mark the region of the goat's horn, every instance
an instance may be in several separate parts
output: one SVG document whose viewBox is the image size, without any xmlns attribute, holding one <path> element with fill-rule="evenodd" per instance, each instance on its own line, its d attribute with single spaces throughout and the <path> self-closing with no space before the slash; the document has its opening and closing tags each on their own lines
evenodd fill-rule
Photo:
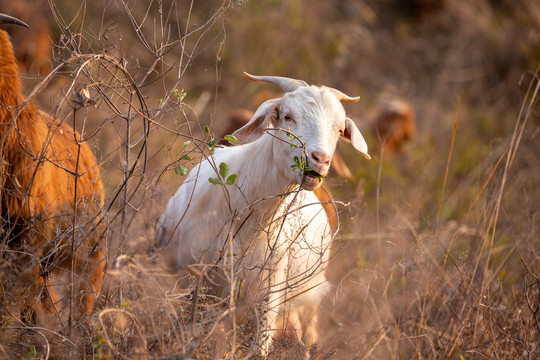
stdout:
<svg viewBox="0 0 540 360">
<path fill-rule="evenodd" d="M 20 25 L 24 26 L 28 28 L 30 26 L 18 19 L 8 15 L 0 13 L 0 24 L 5 24 L 9 23 L 13 24 Z"/>
<path fill-rule="evenodd" d="M 243 76 L 252 81 L 257 82 L 273 84 L 279 86 L 283 91 L 287 92 L 291 92 L 295 90 L 300 87 L 307 86 L 309 85 L 302 80 L 298 80 L 290 78 L 274 76 L 256 76 L 243 72 Z"/>
<path fill-rule="evenodd" d="M 356 102 L 360 100 L 360 98 L 359 96 L 355 97 L 351 97 L 338 90 L 333 88 L 329 88 L 334 94 L 340 102 L 345 103 L 352 103 Z"/>
</svg>

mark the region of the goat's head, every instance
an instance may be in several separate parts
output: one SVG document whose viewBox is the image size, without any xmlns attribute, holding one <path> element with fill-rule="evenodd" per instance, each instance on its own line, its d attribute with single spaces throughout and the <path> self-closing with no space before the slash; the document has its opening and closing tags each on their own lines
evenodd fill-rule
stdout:
<svg viewBox="0 0 540 360">
<path fill-rule="evenodd" d="M 352 120 L 346 117 L 342 102 L 357 102 L 360 97 L 350 97 L 335 89 L 323 86 L 311 86 L 303 81 L 281 77 L 269 76 L 254 76 L 244 73 L 245 77 L 254 81 L 268 83 L 279 86 L 285 93 L 283 97 L 266 101 L 259 107 L 251 120 L 244 126 L 236 131 L 234 135 L 240 143 L 247 143 L 257 139 L 266 133 L 279 139 L 275 147 L 279 153 L 277 159 L 290 160 L 284 167 L 284 175 L 290 177 L 291 182 L 301 184 L 304 189 L 313 190 L 322 184 L 322 180 L 327 173 L 339 139 L 343 138 L 350 141 L 356 149 L 369 159 L 367 145 L 360 132 Z M 291 171 L 290 165 L 300 168 L 302 177 Z"/>
</svg>

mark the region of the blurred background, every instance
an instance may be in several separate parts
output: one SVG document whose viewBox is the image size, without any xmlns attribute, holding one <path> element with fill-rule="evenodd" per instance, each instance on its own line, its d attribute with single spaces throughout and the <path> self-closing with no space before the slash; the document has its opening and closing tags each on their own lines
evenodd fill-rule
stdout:
<svg viewBox="0 0 540 360">
<path fill-rule="evenodd" d="M 208 151 L 207 144 L 229 133 L 237 111 L 254 111 L 263 100 L 281 95 L 270 85 L 251 83 L 241 76 L 243 71 L 258 75 L 280 75 L 334 87 L 362 100 L 345 107 L 366 138 L 373 160 L 366 160 L 345 143 L 337 149 L 347 170 L 332 173 L 326 181 L 338 204 L 341 231 L 327 272 L 336 290 L 323 304 L 322 339 L 316 358 L 334 359 L 532 359 L 540 357 L 540 273 L 538 229 L 540 225 L 540 156 L 538 99 L 540 54 L 540 2 L 532 0 L 353 0 L 149 1 L 1 1 L 0 10 L 29 23 L 30 29 L 5 27 L 12 37 L 26 90 L 42 108 L 82 130 L 99 159 L 106 188 L 111 263 L 125 253 L 152 268 L 153 244 L 154 226 L 166 203 L 182 181 L 181 166 L 189 169 Z M 121 307 L 135 315 L 145 332 L 121 330 L 116 343 L 99 342 L 107 330 L 103 323 L 86 329 L 86 357 L 130 358 L 137 351 L 153 358 L 179 352 L 187 346 L 179 340 L 157 341 L 164 336 L 158 319 L 170 310 L 152 297 L 156 311 L 149 311 L 145 298 L 153 290 L 140 284 L 157 275 L 139 270 L 119 280 L 110 274 L 110 293 L 104 296 L 101 308 Z M 233 355 L 218 347 L 195 342 L 191 353 L 198 358 L 219 358 Z M 44 356 L 22 337 L 14 341 L 13 354 Z M 275 349 L 274 358 L 292 358 L 286 350 Z M 130 345 L 145 336 L 146 349 Z M 77 93 L 83 95 L 82 105 L 76 108 Z"/>
</svg>

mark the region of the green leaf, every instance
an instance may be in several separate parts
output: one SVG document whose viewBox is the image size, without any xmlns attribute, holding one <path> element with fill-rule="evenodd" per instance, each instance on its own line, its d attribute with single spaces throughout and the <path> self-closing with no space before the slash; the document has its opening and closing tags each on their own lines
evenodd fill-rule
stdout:
<svg viewBox="0 0 540 360">
<path fill-rule="evenodd" d="M 217 178 L 210 178 L 207 180 L 211 183 L 215 185 L 219 185 L 223 184 L 221 180 Z"/>
<path fill-rule="evenodd" d="M 224 138 L 224 140 L 227 140 L 231 142 L 238 143 L 238 141 L 236 137 L 232 135 L 226 135 Z"/>
<path fill-rule="evenodd" d="M 36 349 L 34 345 L 32 345 L 29 351 L 29 352 L 26 357 L 27 360 L 34 359 L 36 358 L 37 354 L 37 353 Z"/>
<path fill-rule="evenodd" d="M 188 141 L 184 142 L 183 146 L 184 148 L 188 146 L 191 142 L 189 139 Z"/>
<path fill-rule="evenodd" d="M 191 160 L 190 156 L 187 154 L 185 154 L 181 156 L 180 160 Z"/>
<path fill-rule="evenodd" d="M 236 179 L 237 175 L 238 174 L 234 174 L 230 175 L 227 179 L 226 182 L 227 185 L 233 185 Z"/>
<path fill-rule="evenodd" d="M 188 170 L 186 166 L 182 165 L 179 165 L 174 169 L 176 174 L 179 175 L 183 176 L 187 174 Z"/>
<path fill-rule="evenodd" d="M 224 180 L 226 178 L 228 174 L 229 168 L 227 164 L 223 162 L 221 162 L 219 166 L 219 173 Z"/>
<path fill-rule="evenodd" d="M 209 137 L 209 141 L 210 140 L 207 145 L 210 151 L 213 152 L 215 151 L 214 146 L 220 141 L 216 139 L 214 139 L 211 137 Z"/>
<path fill-rule="evenodd" d="M 182 100 L 186 97 L 187 93 L 186 93 L 183 88 L 180 92 L 178 89 L 173 89 L 171 92 L 173 93 L 181 104 L 180 105 L 181 108 L 183 105 Z"/>
<path fill-rule="evenodd" d="M 210 131 L 208 126 L 205 126 L 204 131 L 205 133 L 209 133 Z"/>
</svg>

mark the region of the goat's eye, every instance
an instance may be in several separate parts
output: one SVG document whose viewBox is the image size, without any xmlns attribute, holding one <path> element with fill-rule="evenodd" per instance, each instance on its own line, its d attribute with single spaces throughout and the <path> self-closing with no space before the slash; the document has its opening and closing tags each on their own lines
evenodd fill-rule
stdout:
<svg viewBox="0 0 540 360">
<path fill-rule="evenodd" d="M 344 130 L 343 129 L 339 129 L 339 133 L 341 137 L 342 136 L 344 135 Z"/>
<path fill-rule="evenodd" d="M 291 116 L 287 114 L 287 115 L 284 116 L 284 120 L 287 121 L 293 121 L 292 117 Z"/>
</svg>

